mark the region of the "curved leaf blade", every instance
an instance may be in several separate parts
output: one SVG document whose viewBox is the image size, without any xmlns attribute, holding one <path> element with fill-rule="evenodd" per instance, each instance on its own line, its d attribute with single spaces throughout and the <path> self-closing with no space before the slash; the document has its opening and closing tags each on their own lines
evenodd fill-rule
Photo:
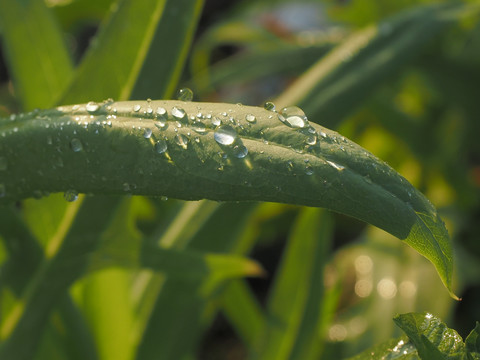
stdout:
<svg viewBox="0 0 480 360">
<path fill-rule="evenodd" d="M 74 191 L 87 193 L 161 195 L 188 200 L 208 199 L 226 201 L 269 201 L 323 207 L 354 217 L 374 225 L 405 241 L 433 263 L 450 293 L 453 262 L 448 233 L 432 204 L 406 180 L 385 163 L 341 135 L 304 119 L 293 125 L 277 112 L 254 107 L 240 105 L 170 101 L 142 101 L 67 106 L 17 116 L 13 119 L 0 119 L 0 134 L 3 138 L 0 150 L 5 169 L 0 173 L 0 203 L 41 195 L 45 192 Z"/>
</svg>

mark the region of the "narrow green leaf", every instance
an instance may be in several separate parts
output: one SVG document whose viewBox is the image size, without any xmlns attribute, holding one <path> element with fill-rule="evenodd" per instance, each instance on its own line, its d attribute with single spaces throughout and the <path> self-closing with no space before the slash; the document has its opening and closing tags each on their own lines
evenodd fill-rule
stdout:
<svg viewBox="0 0 480 360">
<path fill-rule="evenodd" d="M 269 321 L 265 330 L 264 346 L 259 355 L 258 359 L 297 359 L 318 358 L 320 349 L 318 327 L 321 304 L 324 293 L 322 282 L 318 280 L 323 278 L 323 272 L 330 242 L 332 228 L 329 214 L 323 210 L 312 208 L 305 208 L 300 214 L 294 226 L 287 245 L 282 262 L 278 271 L 268 304 Z"/>
<path fill-rule="evenodd" d="M 309 116 L 316 117 L 323 125 L 335 128 L 340 121 L 357 107 L 380 84 L 396 73 L 403 66 L 416 55 L 420 53 L 422 46 L 448 25 L 466 14 L 478 12 L 478 6 L 459 3 L 429 5 L 407 11 L 384 21 L 378 25 L 374 25 L 353 34 L 329 53 L 304 74 L 275 100 L 282 106 L 296 104 L 302 107 Z"/>
<path fill-rule="evenodd" d="M 62 33 L 50 11 L 43 0 L 2 0 L 0 4 L 0 25 L 2 29 L 2 39 L 10 71 L 15 87 L 24 109 L 29 110 L 39 107 L 49 107 L 54 105 L 56 99 L 66 87 L 73 73 L 73 68 L 69 53 L 63 40 Z"/>
<path fill-rule="evenodd" d="M 4 134 L 0 152 L 6 164 L 0 178 L 1 203 L 57 191 L 116 194 L 162 195 L 189 200 L 203 199 L 241 201 L 246 200 L 271 201 L 329 208 L 370 223 L 405 241 L 433 263 L 447 288 L 451 293 L 452 255 L 448 234 L 433 205 L 406 180 L 385 163 L 339 134 L 315 124 L 308 123 L 301 110 L 287 110 L 283 114 L 259 108 L 239 105 L 166 101 L 143 101 L 77 105 L 20 115 L 13 119 L 0 119 L 0 134 Z M 300 116 L 292 116 L 289 111 L 299 112 Z"/>
<path fill-rule="evenodd" d="M 421 359 L 426 360 L 436 359 L 441 360 L 446 358 L 451 359 L 456 359 L 461 360 L 465 354 L 465 347 L 462 339 L 455 330 L 449 328 L 436 317 L 428 313 L 410 313 L 398 315 L 394 318 L 394 322 L 403 330 L 414 344 Z"/>
</svg>

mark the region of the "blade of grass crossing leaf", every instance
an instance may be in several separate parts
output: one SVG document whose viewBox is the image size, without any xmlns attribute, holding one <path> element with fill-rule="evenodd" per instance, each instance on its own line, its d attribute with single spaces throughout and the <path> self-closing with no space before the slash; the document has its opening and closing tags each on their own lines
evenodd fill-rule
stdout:
<svg viewBox="0 0 480 360">
<path fill-rule="evenodd" d="M 286 359 L 314 358 L 318 357 L 318 344 L 319 340 L 318 325 L 320 319 L 322 299 L 324 295 L 323 276 L 324 267 L 330 247 L 332 226 L 329 212 L 320 209 L 304 208 L 295 224 L 290 237 L 268 301 L 268 317 L 262 349 L 260 351 L 259 359 L 273 359 L 277 360 Z"/>
<path fill-rule="evenodd" d="M 63 91 L 68 84 L 73 73 L 73 66 L 60 29 L 50 11 L 42 0 L 1 0 L 0 5 L 0 24 L 2 31 L 4 47 L 12 79 L 24 109 L 29 110 L 39 107 L 49 107 L 55 105 L 55 100 Z"/>
<path fill-rule="evenodd" d="M 0 347 L 0 358 L 16 360 L 25 359 L 31 359 L 36 350 L 39 339 L 37 335 L 42 333 L 51 312 L 58 300 L 68 288 L 84 271 L 88 260 L 88 254 L 96 248 L 99 239 L 97 234 L 101 233 L 110 218 L 112 210 L 116 207 L 119 199 L 98 197 L 84 200 L 80 209 L 79 213 L 66 237 L 55 256 L 43 264 L 39 272 L 37 272 L 22 303 L 17 310 L 18 317 L 13 317 L 8 325 L 2 328 L 2 335 L 7 337 Z"/>
<path fill-rule="evenodd" d="M 175 91 L 183 69 L 203 6 L 204 0 L 167 0 L 162 17 L 155 31 L 149 51 L 145 58 L 132 92 L 131 99 L 162 98 L 171 98 Z M 121 98 L 125 98 L 127 94 L 121 94 Z"/>
<path fill-rule="evenodd" d="M 87 52 L 81 62 L 70 85 L 65 94 L 60 99 L 60 103 L 74 103 L 80 101 L 99 101 L 107 98 L 128 99 L 147 55 L 157 26 L 162 16 L 167 0 L 126 0 L 119 2 L 102 25 L 97 36 L 92 42 Z"/>
</svg>

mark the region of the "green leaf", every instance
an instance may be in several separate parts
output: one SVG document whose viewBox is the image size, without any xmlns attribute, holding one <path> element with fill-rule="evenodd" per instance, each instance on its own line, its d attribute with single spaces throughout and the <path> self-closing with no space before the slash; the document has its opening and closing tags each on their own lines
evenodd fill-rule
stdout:
<svg viewBox="0 0 480 360">
<path fill-rule="evenodd" d="M 56 99 L 66 87 L 73 73 L 73 68 L 70 57 L 63 39 L 62 33 L 50 11 L 43 0 L 2 0 L 0 4 L 0 25 L 2 29 L 2 38 L 11 76 L 24 109 L 29 110 L 39 107 L 49 107 L 54 105 Z"/>
<path fill-rule="evenodd" d="M 395 339 L 390 339 L 367 350 L 360 354 L 350 358 L 347 360 L 381 360 L 390 359 L 413 360 L 418 360 L 422 359 L 419 357 L 414 344 L 408 340 L 407 336 L 403 336 L 403 337 Z"/>
<path fill-rule="evenodd" d="M 239 105 L 166 101 L 143 101 L 77 105 L 20 115 L 13 120 L 0 118 L 0 134 L 4 134 L 0 152 L 6 164 L 0 182 L 0 204 L 48 192 L 66 191 L 91 193 L 161 195 L 188 200 L 207 199 L 229 201 L 271 201 L 327 208 L 366 221 L 405 241 L 433 263 L 447 289 L 451 292 L 452 254 L 448 234 L 433 205 L 406 180 L 385 163 L 339 134 L 315 124 L 309 124 L 306 118 L 291 116 L 288 109 L 283 115 L 260 108 Z M 169 115 L 163 119 L 163 108 Z M 213 125 L 218 121 L 222 122 L 222 126 Z"/>
<path fill-rule="evenodd" d="M 283 106 L 294 104 L 302 107 L 308 115 L 317 118 L 323 125 L 335 128 L 341 120 L 363 102 L 366 98 L 378 85 L 387 80 L 416 55 L 420 53 L 423 46 L 444 28 L 464 15 L 478 12 L 478 5 L 455 3 L 448 3 L 423 6 L 407 11 L 388 19 L 377 25 L 370 26 L 353 34 L 324 57 L 304 74 L 274 101 Z"/>
<path fill-rule="evenodd" d="M 268 318 L 263 347 L 259 353 L 258 359 L 301 359 L 318 358 L 320 347 L 318 327 L 322 300 L 324 295 L 324 289 L 319 280 L 325 276 L 323 272 L 331 237 L 332 227 L 329 214 L 320 209 L 305 208 L 300 214 L 294 226 L 279 270 L 268 302 Z"/>
<path fill-rule="evenodd" d="M 440 359 L 463 359 L 465 352 L 465 346 L 462 339 L 455 330 L 448 328 L 441 320 L 429 313 L 409 313 L 396 316 L 394 321 L 407 335 L 414 344 L 421 359 L 425 360 Z"/>
<path fill-rule="evenodd" d="M 476 326 L 467 337 L 465 341 L 465 345 L 468 352 L 473 354 L 471 356 L 475 359 L 480 359 L 480 324 L 477 320 L 476 325 Z"/>
</svg>

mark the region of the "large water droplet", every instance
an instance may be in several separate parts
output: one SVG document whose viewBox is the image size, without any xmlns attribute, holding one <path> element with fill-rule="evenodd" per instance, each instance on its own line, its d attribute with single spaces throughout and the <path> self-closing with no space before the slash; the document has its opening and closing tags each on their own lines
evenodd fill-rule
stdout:
<svg viewBox="0 0 480 360">
<path fill-rule="evenodd" d="M 152 135 L 152 130 L 149 128 L 145 128 L 144 131 L 143 135 L 145 139 L 146 138 L 147 139 L 151 137 Z"/>
<path fill-rule="evenodd" d="M 92 113 L 94 113 L 98 111 L 100 107 L 100 105 L 95 102 L 92 101 L 87 103 L 86 108 L 87 112 Z"/>
<path fill-rule="evenodd" d="M 183 119 L 184 118 L 186 114 L 184 109 L 175 107 L 173 107 L 172 110 L 172 114 L 175 118 L 179 119 Z"/>
<path fill-rule="evenodd" d="M 222 145 L 232 145 L 235 141 L 238 135 L 234 128 L 228 125 L 222 125 L 216 130 L 214 134 L 214 138 L 217 142 L 218 143 Z"/>
<path fill-rule="evenodd" d="M 248 153 L 248 149 L 243 145 L 239 144 L 241 145 L 235 145 L 233 149 L 233 153 L 235 157 L 240 158 L 244 158 L 246 157 Z"/>
<path fill-rule="evenodd" d="M 0 171 L 4 171 L 7 170 L 7 161 L 5 157 L 0 157 Z"/>
<path fill-rule="evenodd" d="M 276 107 L 274 103 L 272 102 L 265 102 L 264 105 L 264 109 L 268 110 L 269 111 L 276 111 Z"/>
<path fill-rule="evenodd" d="M 76 201 L 78 198 L 78 192 L 77 192 L 74 190 L 68 190 L 64 193 L 64 197 L 66 201 L 71 202 Z"/>
<path fill-rule="evenodd" d="M 167 142 L 162 139 L 160 139 L 156 142 L 155 147 L 155 151 L 160 154 L 161 154 L 167 151 Z"/>
<path fill-rule="evenodd" d="M 178 91 L 177 98 L 178 100 L 188 102 L 192 101 L 193 97 L 193 93 L 191 89 L 187 88 L 183 88 Z"/>
<path fill-rule="evenodd" d="M 175 141 L 177 145 L 181 146 L 183 149 L 187 149 L 189 141 L 188 137 L 182 134 L 177 134 L 175 137 Z"/>
<path fill-rule="evenodd" d="M 252 124 L 256 122 L 256 117 L 252 114 L 247 114 L 245 117 L 245 118 L 248 123 L 252 123 Z"/>
<path fill-rule="evenodd" d="M 83 150 L 83 146 L 82 142 L 78 139 L 77 138 L 73 138 L 70 143 L 70 145 L 71 149 L 75 152 L 79 152 Z"/>
<path fill-rule="evenodd" d="M 278 118 L 287 125 L 293 128 L 304 128 L 309 126 L 307 118 L 303 110 L 296 106 L 292 106 L 283 108 L 281 112 L 281 116 Z"/>
</svg>

